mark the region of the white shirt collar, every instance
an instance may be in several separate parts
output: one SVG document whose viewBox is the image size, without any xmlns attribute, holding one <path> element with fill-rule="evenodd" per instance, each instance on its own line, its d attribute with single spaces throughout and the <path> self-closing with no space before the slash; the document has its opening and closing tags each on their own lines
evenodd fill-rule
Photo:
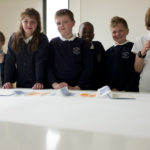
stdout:
<svg viewBox="0 0 150 150">
<path fill-rule="evenodd" d="M 74 36 L 69 39 L 65 39 L 64 37 L 60 36 L 60 39 L 63 41 L 73 41 L 76 37 L 76 35 L 74 34 L 72 35 Z"/>
<path fill-rule="evenodd" d="M 91 43 L 90 49 L 94 49 L 94 45 L 95 44 Z"/>
<path fill-rule="evenodd" d="M 24 39 L 24 41 L 27 45 L 29 42 L 29 40 L 30 42 L 33 37 L 34 36 L 32 36 L 28 37 L 30 38 Z"/>
<path fill-rule="evenodd" d="M 127 44 L 129 41 L 128 40 L 123 43 L 119 44 L 114 43 L 114 46 L 123 45 Z"/>
</svg>

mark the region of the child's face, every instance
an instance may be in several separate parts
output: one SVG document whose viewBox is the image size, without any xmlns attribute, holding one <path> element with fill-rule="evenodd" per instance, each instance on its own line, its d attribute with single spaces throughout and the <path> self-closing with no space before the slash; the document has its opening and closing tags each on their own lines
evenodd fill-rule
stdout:
<svg viewBox="0 0 150 150">
<path fill-rule="evenodd" d="M 55 19 L 58 31 L 60 32 L 61 36 L 67 39 L 71 38 L 72 36 L 72 29 L 75 23 L 75 21 L 72 21 L 69 17 L 64 15 L 65 16 L 57 16 Z"/>
<path fill-rule="evenodd" d="M 87 24 L 83 24 L 80 29 L 79 32 L 78 36 L 83 39 L 89 44 L 90 44 L 94 37 L 94 35 L 93 30 L 91 26 Z"/>
<path fill-rule="evenodd" d="M 129 30 L 125 28 L 123 24 L 118 24 L 117 26 L 113 27 L 111 27 L 112 36 L 113 40 L 117 43 L 115 44 L 121 44 L 125 42 L 126 41 L 126 37 L 129 31 L 127 31 Z"/>
<path fill-rule="evenodd" d="M 25 34 L 25 38 L 27 38 L 31 36 L 31 34 L 32 36 L 35 31 L 37 27 L 37 23 L 36 19 L 32 18 L 28 16 L 25 16 L 23 20 L 22 21 L 22 26 L 24 30 Z"/>
</svg>

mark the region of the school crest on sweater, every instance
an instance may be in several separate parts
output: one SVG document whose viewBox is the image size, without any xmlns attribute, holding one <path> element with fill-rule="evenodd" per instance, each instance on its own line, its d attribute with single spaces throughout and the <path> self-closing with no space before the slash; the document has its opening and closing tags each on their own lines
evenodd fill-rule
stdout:
<svg viewBox="0 0 150 150">
<path fill-rule="evenodd" d="M 72 52 L 74 53 L 72 54 L 79 55 L 80 53 L 80 48 L 78 47 L 73 47 Z"/>
<path fill-rule="evenodd" d="M 129 57 L 129 52 L 122 52 L 122 58 L 124 59 L 128 59 Z"/>
</svg>

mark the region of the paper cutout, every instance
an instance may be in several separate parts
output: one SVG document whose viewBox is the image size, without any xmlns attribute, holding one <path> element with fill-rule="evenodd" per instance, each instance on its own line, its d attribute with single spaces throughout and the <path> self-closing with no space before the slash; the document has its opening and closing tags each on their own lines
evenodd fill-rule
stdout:
<svg viewBox="0 0 150 150">
<path fill-rule="evenodd" d="M 0 96 L 10 96 L 16 94 L 12 91 L 10 91 L 6 89 L 4 90 L 0 90 Z"/>
<path fill-rule="evenodd" d="M 111 91 L 110 87 L 106 85 L 106 86 L 103 87 L 97 90 L 97 94 L 98 96 L 102 96 L 106 95 L 111 92 Z"/>
<path fill-rule="evenodd" d="M 96 97 L 98 95 L 96 94 L 91 94 L 85 93 L 81 93 L 80 96 L 87 97 Z"/>
</svg>

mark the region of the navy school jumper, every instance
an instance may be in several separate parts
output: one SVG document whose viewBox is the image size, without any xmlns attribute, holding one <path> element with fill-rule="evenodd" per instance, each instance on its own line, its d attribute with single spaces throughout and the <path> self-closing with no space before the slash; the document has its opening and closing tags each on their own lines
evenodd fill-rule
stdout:
<svg viewBox="0 0 150 150">
<path fill-rule="evenodd" d="M 74 86 L 78 85 L 81 89 L 85 89 L 89 83 L 89 80 L 91 76 L 92 70 L 92 59 L 90 53 L 90 51 L 85 41 L 84 40 L 77 37 L 72 41 L 65 41 L 61 40 L 58 36 L 50 41 L 49 48 L 49 56 L 50 60 L 48 74 L 48 79 L 51 86 L 54 82 L 56 82 L 60 83 L 61 82 L 65 82 L 69 84 L 67 85 Z"/>
<path fill-rule="evenodd" d="M 46 69 L 45 68 L 47 63 L 48 49 L 48 40 L 47 36 L 42 33 L 41 33 L 39 37 L 40 38 L 39 42 L 38 49 L 33 52 L 32 53 L 29 49 L 28 51 L 27 45 L 30 43 L 26 44 L 22 39 L 23 44 L 22 45 L 22 50 L 21 48 L 19 52 L 14 52 L 14 51 L 11 47 L 11 41 L 13 34 L 10 38 L 8 45 L 8 51 L 6 57 L 4 73 L 4 83 L 9 82 L 13 83 L 15 80 L 17 83 L 17 87 L 30 88 L 36 83 L 42 83 L 44 84 L 45 77 L 46 77 L 45 73 Z"/>
<path fill-rule="evenodd" d="M 93 63 L 93 71 L 91 81 L 91 88 L 92 90 L 96 90 L 101 87 L 105 85 L 106 83 L 106 76 L 105 63 L 106 55 L 105 50 L 102 44 L 100 43 L 102 42 L 96 41 L 92 41 L 92 46 L 94 47 L 90 49 L 91 55 L 92 55 Z"/>
<path fill-rule="evenodd" d="M 106 60 L 107 78 L 107 82 L 109 86 L 113 89 L 114 88 L 118 89 L 120 91 L 138 91 L 138 88 L 139 74 L 135 72 L 134 68 L 135 54 L 131 52 L 132 46 L 133 48 L 133 43 L 131 42 L 129 42 L 123 45 L 113 46 L 106 51 Z"/>
</svg>

